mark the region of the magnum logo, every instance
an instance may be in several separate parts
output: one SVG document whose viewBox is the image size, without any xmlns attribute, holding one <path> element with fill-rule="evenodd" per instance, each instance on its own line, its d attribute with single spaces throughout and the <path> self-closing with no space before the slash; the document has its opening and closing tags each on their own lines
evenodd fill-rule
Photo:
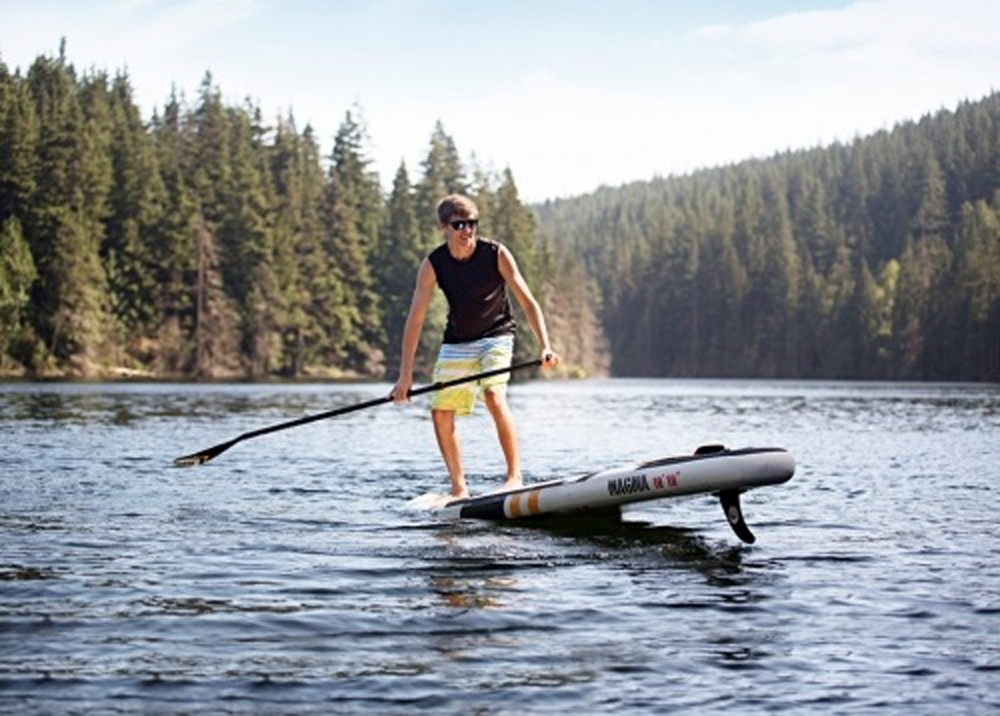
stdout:
<svg viewBox="0 0 1000 716">
<path fill-rule="evenodd" d="M 609 480 L 607 484 L 608 492 L 609 496 L 627 495 L 650 491 L 650 487 L 645 475 L 639 474 Z"/>
</svg>

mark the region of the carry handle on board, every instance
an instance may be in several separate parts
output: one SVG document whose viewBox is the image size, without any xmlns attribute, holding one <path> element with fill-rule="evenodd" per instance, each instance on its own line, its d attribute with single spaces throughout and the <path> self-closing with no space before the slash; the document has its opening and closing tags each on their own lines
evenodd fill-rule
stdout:
<svg viewBox="0 0 1000 716">
<path fill-rule="evenodd" d="M 198 452 L 176 458 L 173 462 L 174 467 L 189 467 L 204 464 L 238 443 L 248 439 L 314 422 L 381 405 L 394 401 L 390 395 L 384 397 L 296 419 L 244 433 L 233 439 Z M 541 366 L 541 358 L 446 381 L 439 381 L 429 385 L 410 390 L 408 395 L 412 397 L 440 390 L 460 384 L 476 381 L 514 371 Z"/>
</svg>

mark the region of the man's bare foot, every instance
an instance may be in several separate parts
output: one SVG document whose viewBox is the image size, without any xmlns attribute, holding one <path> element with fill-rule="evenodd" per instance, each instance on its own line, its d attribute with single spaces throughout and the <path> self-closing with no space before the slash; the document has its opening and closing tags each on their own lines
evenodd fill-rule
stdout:
<svg viewBox="0 0 1000 716">
<path fill-rule="evenodd" d="M 451 494 L 452 498 L 457 499 L 462 499 L 469 498 L 469 493 L 467 489 L 462 490 L 457 492 L 453 490 Z"/>
<path fill-rule="evenodd" d="M 515 478 L 508 478 L 504 484 L 502 490 L 508 490 L 517 489 L 523 487 L 523 481 L 521 477 L 517 477 Z"/>
</svg>

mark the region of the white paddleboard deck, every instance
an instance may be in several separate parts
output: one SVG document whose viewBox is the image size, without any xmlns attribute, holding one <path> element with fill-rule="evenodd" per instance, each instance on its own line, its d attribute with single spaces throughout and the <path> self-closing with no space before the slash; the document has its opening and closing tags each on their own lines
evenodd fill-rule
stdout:
<svg viewBox="0 0 1000 716">
<path fill-rule="evenodd" d="M 755 448 L 727 449 L 720 445 L 701 446 L 693 455 L 671 457 L 503 490 L 467 498 L 431 493 L 416 498 L 409 503 L 413 508 L 430 511 L 442 519 L 480 519 L 505 520 L 610 508 L 637 502 L 706 493 L 718 495 L 728 521 L 740 539 L 752 543 L 754 538 L 742 517 L 739 495 L 746 490 L 787 482 L 795 472 L 795 461 L 791 454 L 782 448 Z"/>
</svg>

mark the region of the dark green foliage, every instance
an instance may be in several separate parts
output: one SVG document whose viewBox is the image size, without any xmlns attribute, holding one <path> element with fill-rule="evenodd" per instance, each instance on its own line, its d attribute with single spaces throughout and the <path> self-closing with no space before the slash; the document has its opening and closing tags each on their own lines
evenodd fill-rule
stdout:
<svg viewBox="0 0 1000 716">
<path fill-rule="evenodd" d="M 348 112 L 335 137 L 331 157 L 325 204 L 327 237 L 326 246 L 334 274 L 342 288 L 341 299 L 328 305 L 330 322 L 328 335 L 332 338 L 330 362 L 359 373 L 373 373 L 381 370 L 384 339 L 381 320 L 381 307 L 371 266 L 378 241 L 383 201 L 378 176 L 369 168 L 370 162 L 366 154 L 367 137 L 364 126 L 354 113 Z"/>
<path fill-rule="evenodd" d="M 454 141 L 437 123 L 415 181 L 401 164 L 386 195 L 368 157 L 367 131 L 357 107 L 347 113 L 325 158 L 310 127 L 300 132 L 290 115 L 269 126 L 255 105 L 227 106 L 207 73 L 191 107 L 175 92 L 147 123 L 139 116 L 127 75 L 92 72 L 79 76 L 61 50 L 57 58 L 39 57 L 23 75 L 0 64 L 0 370 L 45 374 L 105 375 L 124 370 L 165 376 L 242 377 L 359 374 L 392 378 L 398 366 L 402 330 L 420 260 L 442 240 L 434 207 L 445 193 L 466 192 L 481 206 L 482 234 L 509 245 L 545 311 L 553 341 L 573 373 L 663 376 L 733 376 L 1000 380 L 1000 93 L 844 144 L 620 187 L 530 208 L 523 205 L 511 170 L 495 175 L 463 164 Z M 428 313 L 416 367 L 425 378 L 443 330 L 446 306 L 438 294 Z M 522 319 L 517 357 L 532 358 L 537 347 Z"/>
<path fill-rule="evenodd" d="M 51 361 L 66 363 L 83 374 L 96 372 L 112 340 L 107 273 L 100 254 L 105 235 L 113 177 L 110 149 L 111 127 L 107 78 L 99 74 L 78 79 L 73 69 L 62 60 L 39 58 L 28 71 L 27 85 L 35 103 L 39 123 L 35 189 L 27 210 L 14 209 L 14 214 L 25 214 L 24 229 L 39 276 L 33 287 L 29 315 L 41 345 L 33 354 L 47 356 L 42 364 L 30 366 L 37 370 L 48 370 Z"/>
<path fill-rule="evenodd" d="M 25 313 L 29 302 L 31 285 L 35 281 L 37 274 L 30 250 L 24 239 L 20 223 L 16 216 L 10 216 L 0 226 L 0 361 L 4 361 L 9 352 L 16 357 L 24 353 L 26 337 L 24 323 Z"/>
<path fill-rule="evenodd" d="M 886 379 L 1000 380 L 1000 268 L 998 224 L 1000 205 L 1000 93 L 843 145 L 786 154 L 692 174 L 598 191 L 592 195 L 538 206 L 541 234 L 559 237 L 583 258 L 589 274 L 597 278 L 603 305 L 601 317 L 611 343 L 614 373 L 625 375 L 686 376 L 759 376 Z"/>
<path fill-rule="evenodd" d="M 386 337 L 386 364 L 387 374 L 394 375 L 398 372 L 403 332 L 411 296 L 415 283 L 416 269 L 430 248 L 426 241 L 425 223 L 417 219 L 415 197 L 405 165 L 401 164 L 395 176 L 385 211 L 385 221 L 381 228 L 380 237 L 373 253 L 373 272 L 381 299 L 381 306 Z M 426 355 L 419 355 L 421 372 L 425 372 L 427 363 Z M 430 333 L 435 329 L 429 325 L 425 333 Z"/>
<path fill-rule="evenodd" d="M 269 128 L 254 105 L 228 106 L 207 72 L 191 108 L 176 93 L 144 124 L 134 102 L 128 76 L 95 73 L 79 78 L 61 50 L 58 58 L 38 57 L 24 77 L 0 66 L 0 371 L 104 376 L 123 371 L 204 378 L 359 374 L 381 375 L 396 368 L 403 324 L 419 261 L 440 240 L 433 208 L 444 193 L 469 191 L 457 148 L 440 123 L 434 127 L 421 179 L 414 185 L 402 167 L 387 199 L 367 153 L 368 137 L 359 109 L 347 113 L 324 159 L 310 127 L 299 133 L 290 115 Z M 510 213 L 503 231 L 532 264 L 535 253 L 532 215 L 519 201 L 509 172 L 498 194 L 485 182 L 488 209 Z M 437 299 L 428 317 L 418 364 L 429 367 L 444 325 L 444 303 Z"/>
</svg>

